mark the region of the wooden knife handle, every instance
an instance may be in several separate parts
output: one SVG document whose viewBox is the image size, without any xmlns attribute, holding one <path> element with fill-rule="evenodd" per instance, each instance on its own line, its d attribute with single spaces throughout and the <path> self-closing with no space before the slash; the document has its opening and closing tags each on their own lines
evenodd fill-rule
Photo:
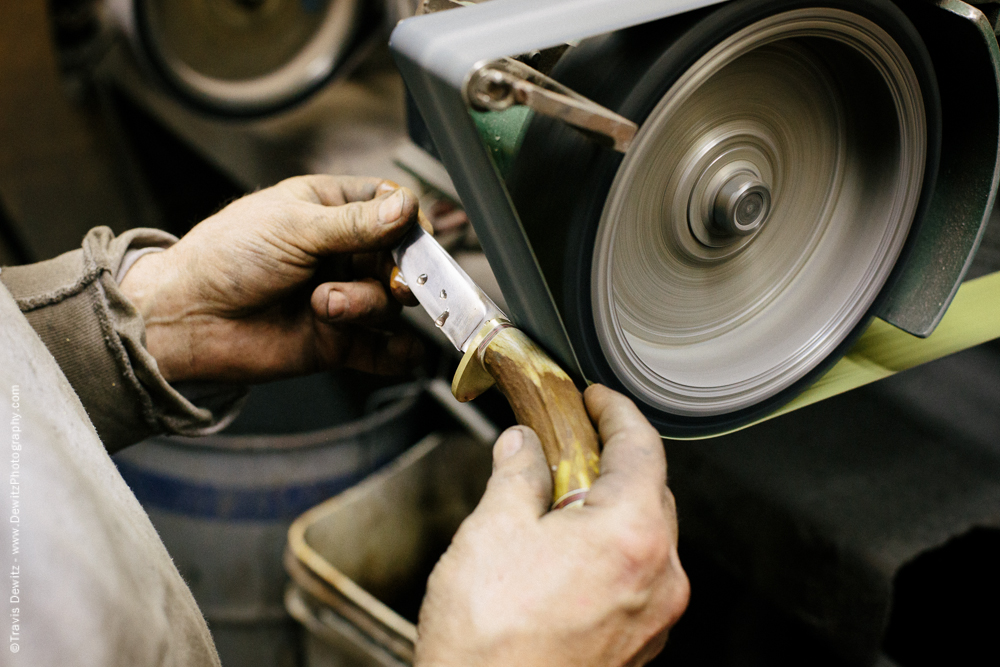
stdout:
<svg viewBox="0 0 1000 667">
<path fill-rule="evenodd" d="M 553 477 L 553 509 L 582 504 L 587 492 L 599 473 L 599 442 L 597 434 L 585 408 L 582 395 L 562 368 L 522 332 L 514 327 L 501 328 L 479 346 L 483 366 L 496 381 L 498 387 L 508 400 L 519 423 L 531 427 L 539 437 Z"/>
</svg>

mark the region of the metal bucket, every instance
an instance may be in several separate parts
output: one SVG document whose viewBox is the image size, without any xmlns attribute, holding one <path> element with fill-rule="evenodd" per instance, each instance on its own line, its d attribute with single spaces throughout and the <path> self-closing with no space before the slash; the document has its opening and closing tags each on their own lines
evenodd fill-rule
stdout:
<svg viewBox="0 0 1000 667">
<path fill-rule="evenodd" d="M 292 578 L 284 600 L 288 611 L 305 627 L 304 652 L 308 667 L 403 667 L 412 663 L 416 631 L 415 622 L 429 572 L 447 546 L 462 520 L 472 511 L 482 495 L 491 470 L 490 448 L 464 434 L 430 434 L 389 466 L 353 488 L 313 508 L 296 520 L 289 530 L 285 566 Z"/>
<path fill-rule="evenodd" d="M 410 384 L 373 392 L 360 418 L 308 432 L 254 435 L 223 434 L 201 438 L 157 437 L 122 451 L 114 457 L 122 475 L 145 508 L 208 621 L 224 667 L 291 666 L 298 664 L 296 628 L 281 604 L 286 578 L 281 562 L 286 533 L 293 519 L 305 510 L 351 486 L 396 457 L 422 435 L 417 410 L 423 386 Z M 276 423 L 294 424 L 316 419 L 316 393 L 324 393 L 314 377 L 255 388 L 241 418 L 230 430 L 273 430 Z M 354 415 L 328 390 L 327 417 L 337 421 Z M 289 400 L 287 393 L 292 388 L 302 395 L 299 400 Z"/>
</svg>

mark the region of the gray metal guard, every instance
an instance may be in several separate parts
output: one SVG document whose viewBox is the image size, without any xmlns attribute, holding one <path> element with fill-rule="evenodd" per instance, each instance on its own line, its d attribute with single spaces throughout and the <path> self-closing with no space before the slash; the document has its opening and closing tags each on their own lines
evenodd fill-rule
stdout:
<svg viewBox="0 0 1000 667">
<path fill-rule="evenodd" d="M 932 3 L 904 6 L 924 40 L 937 72 L 942 108 L 942 141 L 938 180 L 910 254 L 899 278 L 877 315 L 882 319 L 914 335 L 926 338 L 934 331 L 954 297 L 973 260 L 991 215 L 1000 178 L 1000 53 L 993 27 L 979 9 L 958 0 L 938 0 Z"/>
<path fill-rule="evenodd" d="M 490 60 L 574 41 L 720 3 L 714 0 L 492 0 L 481 4 L 402 21 L 391 36 L 390 47 L 477 232 L 509 306 L 514 322 L 532 335 L 578 377 L 584 376 L 545 280 L 502 179 L 479 136 L 461 91 L 472 71 Z M 952 150 L 950 159 L 942 158 L 942 171 L 950 167 L 950 187 L 938 188 L 928 209 L 939 212 L 922 230 L 898 283 L 878 315 L 915 335 L 928 336 L 947 308 L 966 271 L 988 221 L 1000 170 L 996 120 L 971 130 L 983 132 L 981 158 L 970 165 Z M 994 118 L 999 107 L 998 46 L 983 13 L 958 0 L 940 0 L 927 8 L 946 20 L 961 23 L 952 28 L 973 42 L 969 46 L 985 65 L 975 82 L 988 88 Z M 953 128 L 961 122 L 956 101 L 942 100 L 949 107 Z M 940 78 L 939 50 L 930 46 Z M 922 32 L 937 30 L 932 22 L 923 22 Z"/>
</svg>

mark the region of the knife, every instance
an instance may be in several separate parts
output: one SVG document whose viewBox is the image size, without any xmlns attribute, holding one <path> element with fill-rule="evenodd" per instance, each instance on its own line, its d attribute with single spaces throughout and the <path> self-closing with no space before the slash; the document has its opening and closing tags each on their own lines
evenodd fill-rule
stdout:
<svg viewBox="0 0 1000 667">
<path fill-rule="evenodd" d="M 582 395 L 566 372 L 525 334 L 513 325 L 504 313 L 475 283 L 436 240 L 417 224 L 391 253 L 403 280 L 446 337 L 463 355 L 452 383 L 452 392 L 459 401 L 469 401 L 496 384 L 510 404 L 519 423 L 531 427 L 539 436 L 553 479 L 553 509 L 582 505 L 588 490 L 599 473 L 599 441 L 584 405 Z"/>
</svg>

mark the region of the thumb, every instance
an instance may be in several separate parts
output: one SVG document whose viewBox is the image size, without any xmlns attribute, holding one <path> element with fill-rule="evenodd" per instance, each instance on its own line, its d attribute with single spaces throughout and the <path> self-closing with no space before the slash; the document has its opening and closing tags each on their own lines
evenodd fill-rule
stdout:
<svg viewBox="0 0 1000 667">
<path fill-rule="evenodd" d="M 419 204 L 416 195 L 408 189 L 400 187 L 383 193 L 368 201 L 357 201 L 335 206 L 328 206 L 321 204 L 307 204 L 310 213 L 301 220 L 304 228 L 301 235 L 305 241 L 304 250 L 313 255 L 325 255 L 339 253 L 371 252 L 387 248 L 400 239 L 418 217 Z"/>
<path fill-rule="evenodd" d="M 483 511 L 527 515 L 537 518 L 545 514 L 551 505 L 552 486 L 551 475 L 539 440 L 532 428 L 517 426 L 506 430 L 497 441 L 493 450 L 493 471 L 480 505 Z"/>
</svg>

